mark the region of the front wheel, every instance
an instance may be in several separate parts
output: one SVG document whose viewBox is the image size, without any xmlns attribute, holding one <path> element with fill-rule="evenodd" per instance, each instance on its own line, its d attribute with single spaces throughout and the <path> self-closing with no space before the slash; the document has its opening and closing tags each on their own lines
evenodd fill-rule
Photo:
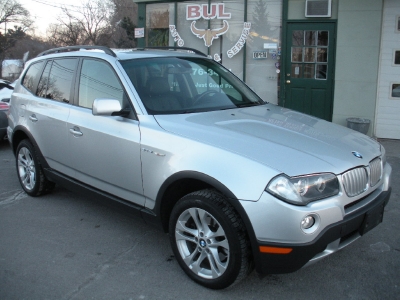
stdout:
<svg viewBox="0 0 400 300">
<path fill-rule="evenodd" d="M 252 270 L 251 253 L 247 236 L 244 225 L 238 214 L 222 195 L 212 190 L 201 190 L 187 195 L 178 201 L 171 214 L 169 228 L 171 245 L 179 264 L 189 277 L 198 283 L 208 288 L 217 289 L 225 288 L 242 279 Z"/>
</svg>

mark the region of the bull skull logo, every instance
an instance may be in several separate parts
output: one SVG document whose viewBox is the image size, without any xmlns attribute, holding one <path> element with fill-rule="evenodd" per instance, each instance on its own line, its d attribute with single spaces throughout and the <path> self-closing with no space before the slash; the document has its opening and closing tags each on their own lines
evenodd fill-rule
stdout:
<svg viewBox="0 0 400 300">
<path fill-rule="evenodd" d="M 212 41 L 227 32 L 229 28 L 229 23 L 225 20 L 223 20 L 224 24 L 225 25 L 221 28 L 217 29 L 199 29 L 195 27 L 196 20 L 191 23 L 191 32 L 199 38 L 203 38 L 204 41 L 206 46 L 209 47 L 212 45 Z"/>
</svg>

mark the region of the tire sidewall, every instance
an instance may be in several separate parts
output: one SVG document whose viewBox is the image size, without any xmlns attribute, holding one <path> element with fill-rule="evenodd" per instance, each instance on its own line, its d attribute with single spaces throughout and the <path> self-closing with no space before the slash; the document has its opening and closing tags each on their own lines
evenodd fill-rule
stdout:
<svg viewBox="0 0 400 300">
<path fill-rule="evenodd" d="M 16 152 L 16 165 L 18 178 L 22 188 L 29 195 L 34 196 L 39 192 L 40 184 L 40 168 L 38 160 L 36 156 L 35 150 L 32 144 L 27 140 L 22 140 L 18 145 Z M 27 148 L 29 151 L 31 155 L 34 162 L 35 176 L 35 183 L 33 189 L 29 190 L 25 187 L 22 181 L 20 176 L 18 164 L 19 154 L 22 148 Z"/>
<path fill-rule="evenodd" d="M 242 255 L 238 235 L 229 219 L 221 209 L 214 203 L 204 196 L 198 195 L 193 195 L 189 194 L 178 201 L 173 210 L 170 217 L 169 228 L 169 235 L 172 248 L 176 258 L 181 267 L 189 277 L 198 283 L 206 287 L 214 289 L 221 289 L 229 286 L 235 281 L 240 271 L 241 265 L 241 259 Z M 228 268 L 225 271 L 220 277 L 213 279 L 206 279 L 199 276 L 190 269 L 183 260 L 178 249 L 175 238 L 175 231 L 176 223 L 180 215 L 189 208 L 199 208 L 205 210 L 215 218 L 222 227 L 228 240 L 230 257 L 229 258 Z"/>
</svg>

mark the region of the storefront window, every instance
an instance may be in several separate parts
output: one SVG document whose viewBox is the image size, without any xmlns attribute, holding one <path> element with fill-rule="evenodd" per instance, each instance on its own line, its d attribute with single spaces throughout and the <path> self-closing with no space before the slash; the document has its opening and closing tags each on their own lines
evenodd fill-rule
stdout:
<svg viewBox="0 0 400 300">
<path fill-rule="evenodd" d="M 147 5 L 146 10 L 146 46 L 169 46 L 169 27 L 171 16 L 173 21 L 174 11 L 174 3 L 164 3 L 160 4 L 151 4 Z"/>
<path fill-rule="evenodd" d="M 273 103 L 277 103 L 278 94 L 281 22 L 282 0 L 247 0 L 247 19 L 245 23 L 245 1 L 204 0 L 206 1 L 188 1 L 168 3 L 147 4 L 146 9 L 146 46 L 177 46 L 194 48 L 203 52 L 220 62 L 237 76 L 242 79 L 265 100 Z M 323 54 L 317 56 L 323 59 Z M 174 10 L 176 6 L 176 17 Z"/>
<path fill-rule="evenodd" d="M 247 19 L 251 24 L 251 32 L 247 40 L 246 71 L 246 82 L 251 87 L 265 100 L 275 104 L 278 102 L 279 83 L 280 73 L 281 41 L 281 28 L 282 18 L 281 14 L 282 6 L 282 1 L 260 0 L 249 0 L 247 11 L 248 12 Z M 302 48 L 298 48 L 292 54 L 295 61 L 301 62 L 304 54 Z M 260 59 L 254 58 L 253 53 L 262 52 L 266 53 L 266 58 Z M 304 44 L 302 33 L 298 44 L 299 46 Z M 298 66 L 300 70 L 301 65 Z"/>
</svg>

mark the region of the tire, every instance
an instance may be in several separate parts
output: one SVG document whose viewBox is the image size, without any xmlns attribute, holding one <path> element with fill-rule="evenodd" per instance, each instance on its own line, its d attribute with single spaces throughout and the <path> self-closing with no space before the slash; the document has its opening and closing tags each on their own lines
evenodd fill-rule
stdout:
<svg viewBox="0 0 400 300">
<path fill-rule="evenodd" d="M 24 190 L 28 195 L 33 196 L 39 196 L 46 193 L 50 191 L 54 188 L 54 183 L 47 180 L 45 176 L 42 168 L 37 157 L 36 152 L 33 146 L 29 140 L 26 139 L 21 141 L 18 145 L 16 153 L 16 164 L 18 177 L 21 185 Z"/>
<path fill-rule="evenodd" d="M 211 190 L 202 190 L 185 196 L 177 202 L 172 211 L 169 223 L 169 233 L 171 245 L 175 256 L 181 267 L 192 280 L 208 288 L 215 289 L 222 289 L 238 282 L 249 274 L 253 267 L 251 257 L 250 245 L 243 222 L 233 208 L 221 194 Z"/>
</svg>

